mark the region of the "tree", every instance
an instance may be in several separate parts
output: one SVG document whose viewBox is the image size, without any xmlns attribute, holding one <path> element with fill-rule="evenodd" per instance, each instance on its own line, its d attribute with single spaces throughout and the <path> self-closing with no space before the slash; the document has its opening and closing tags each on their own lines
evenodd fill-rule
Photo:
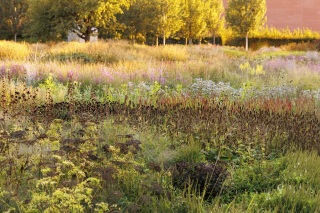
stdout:
<svg viewBox="0 0 320 213">
<path fill-rule="evenodd" d="M 207 2 L 206 11 L 206 23 L 208 32 L 213 38 L 213 44 L 217 43 L 215 41 L 215 39 L 216 35 L 220 33 L 224 26 L 224 19 L 222 15 L 223 15 L 224 10 L 223 1 L 221 0 L 210 0 Z"/>
<path fill-rule="evenodd" d="M 88 42 L 92 34 L 96 32 L 98 28 L 102 28 L 107 26 L 109 21 L 113 21 L 116 19 L 115 15 L 119 13 L 123 13 L 123 8 L 129 7 L 129 0 L 81 0 L 83 1 L 75 0 L 31 0 L 30 18 L 31 34 L 37 35 L 38 37 L 48 39 L 60 39 L 70 31 L 76 33 L 81 38 Z"/>
<path fill-rule="evenodd" d="M 144 43 L 146 39 L 146 35 L 150 29 L 150 22 L 151 22 L 149 5 L 149 0 L 135 0 L 131 5 L 129 9 L 124 10 L 124 13 L 119 15 L 118 18 L 120 22 L 124 24 L 124 36 L 127 38 L 131 39 L 134 43 L 138 40 L 139 43 Z"/>
<path fill-rule="evenodd" d="M 22 32 L 22 28 L 26 20 L 26 15 L 28 7 L 28 4 L 26 0 L 0 0 L 0 28 L 5 32 L 9 32 L 10 35 L 14 37 L 14 41 L 17 41 L 17 35 Z"/>
<path fill-rule="evenodd" d="M 163 37 L 163 45 L 167 44 L 166 43 L 166 38 L 170 37 L 173 34 L 180 30 L 183 25 L 183 22 L 181 18 L 182 12 L 182 4 L 181 0 L 150 0 L 148 4 L 150 17 L 151 17 L 151 32 L 155 34 L 156 38 L 156 45 L 158 45 L 158 37 L 161 36 Z"/>
<path fill-rule="evenodd" d="M 50 0 L 30 0 L 29 8 L 28 13 L 28 19 L 27 26 L 25 30 L 26 35 L 33 39 L 39 41 L 56 40 L 60 40 L 66 35 L 60 34 L 60 32 L 55 31 L 53 23 L 54 19 L 53 15 L 50 11 L 52 6 Z"/>
<path fill-rule="evenodd" d="M 230 0 L 228 6 L 226 10 L 226 20 L 232 29 L 240 35 L 246 37 L 246 51 L 248 51 L 248 38 L 249 34 L 257 30 L 265 24 L 266 20 L 265 16 L 266 12 L 266 0 Z"/>
<path fill-rule="evenodd" d="M 185 13 L 183 20 L 185 24 L 182 29 L 181 33 L 186 39 L 186 45 L 189 39 L 189 44 L 192 44 L 192 39 L 200 39 L 200 43 L 201 42 L 201 38 L 204 34 L 206 29 L 206 18 L 205 13 L 206 5 L 204 1 L 200 0 L 184 0 L 184 15 Z"/>
</svg>

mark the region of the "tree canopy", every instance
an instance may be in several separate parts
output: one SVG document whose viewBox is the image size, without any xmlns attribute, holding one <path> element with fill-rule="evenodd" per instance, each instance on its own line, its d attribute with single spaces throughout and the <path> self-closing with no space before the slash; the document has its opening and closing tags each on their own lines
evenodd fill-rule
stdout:
<svg viewBox="0 0 320 213">
<path fill-rule="evenodd" d="M 224 10 L 223 1 L 221 0 L 208 0 L 207 3 L 206 7 L 207 9 L 206 16 L 206 20 L 207 30 L 210 36 L 211 35 L 213 38 L 213 44 L 215 44 L 215 37 L 221 32 L 223 28 L 225 23 L 223 15 Z"/>
<path fill-rule="evenodd" d="M 0 0 L 0 28 L 2 32 L 6 32 L 7 35 L 13 37 L 14 37 L 15 42 L 17 39 L 17 35 L 21 33 L 22 31 L 23 26 L 27 18 L 26 13 L 27 13 L 28 5 L 27 0 Z"/>
<path fill-rule="evenodd" d="M 186 38 L 186 44 L 189 38 L 189 43 L 190 45 L 192 43 L 192 39 L 200 39 L 201 41 L 201 37 L 204 35 L 206 28 L 206 5 L 204 1 L 200 0 L 184 0 L 184 9 L 185 13 L 184 20 L 185 25 L 183 26 L 181 30 L 181 34 Z"/>
<path fill-rule="evenodd" d="M 150 6 L 155 13 L 154 14 L 152 20 L 152 26 L 154 26 L 154 32 L 156 36 L 162 35 L 163 41 L 163 45 L 165 45 L 166 39 L 166 38 L 180 30 L 183 24 L 181 17 L 182 9 L 182 1 L 180 0 L 151 0 L 150 2 Z"/>
<path fill-rule="evenodd" d="M 129 0 L 84 0 L 80 1 L 76 0 L 31 0 L 30 8 L 30 25 L 31 27 L 30 32 L 39 36 L 39 38 L 54 39 L 62 38 L 70 31 L 74 32 L 81 38 L 85 40 L 86 42 L 90 40 L 90 37 L 98 28 L 107 27 L 109 21 L 112 21 L 116 19 L 116 14 L 123 13 L 123 8 L 130 6 L 129 5 Z"/>
<path fill-rule="evenodd" d="M 57 41 L 66 40 L 70 32 L 75 33 L 78 37 L 83 39 L 88 42 L 91 36 L 96 35 L 98 31 L 101 38 L 122 38 L 129 39 L 133 42 L 153 44 L 158 45 L 158 40 L 162 39 L 162 44 L 165 45 L 168 38 L 175 39 L 180 39 L 185 38 L 186 43 L 200 42 L 204 39 L 208 42 L 215 44 L 215 37 L 219 36 L 223 42 L 234 37 L 232 31 L 236 33 L 241 37 L 246 36 L 246 48 L 248 48 L 248 35 L 251 35 L 265 23 L 266 5 L 266 0 L 228 0 L 228 7 L 224 10 L 223 0 L 81 0 L 0 0 L 0 38 L 5 39 L 26 38 L 30 41 Z"/>
<path fill-rule="evenodd" d="M 120 30 L 124 31 L 122 33 L 124 37 L 131 40 L 132 40 L 134 44 L 137 40 L 141 43 L 145 43 L 146 39 L 146 35 L 150 30 L 150 15 L 151 11 L 149 9 L 149 0 L 136 0 L 129 6 L 131 7 L 125 9 L 123 14 L 118 15 L 117 20 L 118 18 L 118 22 L 122 24 L 122 28 Z"/>
<path fill-rule="evenodd" d="M 266 20 L 265 16 L 266 12 L 266 0 L 230 0 L 227 7 L 226 12 L 226 20 L 229 26 L 237 33 L 242 36 L 246 36 L 246 50 L 248 50 L 248 38 L 249 34 L 257 30 L 265 24 Z"/>
</svg>

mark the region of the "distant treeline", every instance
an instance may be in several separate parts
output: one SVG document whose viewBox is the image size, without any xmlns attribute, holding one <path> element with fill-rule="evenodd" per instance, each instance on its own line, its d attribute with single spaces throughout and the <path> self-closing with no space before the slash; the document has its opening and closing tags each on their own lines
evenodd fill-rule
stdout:
<svg viewBox="0 0 320 213">
<path fill-rule="evenodd" d="M 73 32 L 86 41 L 89 41 L 91 35 L 97 35 L 103 39 L 127 39 L 134 43 L 151 45 L 180 44 L 191 44 L 210 43 L 220 45 L 226 45 L 243 46 L 245 36 L 238 34 L 229 27 L 223 14 L 226 12 L 222 0 L 132 0 L 120 0 L 116 1 L 104 0 L 71 1 L 67 0 L 0 0 L 0 39 L 34 42 L 66 41 L 69 33 Z M 278 46 L 292 42 L 305 42 L 320 39 L 320 33 L 306 29 L 289 30 L 264 27 L 249 34 L 251 41 L 251 47 L 255 48 L 264 45 Z"/>
</svg>

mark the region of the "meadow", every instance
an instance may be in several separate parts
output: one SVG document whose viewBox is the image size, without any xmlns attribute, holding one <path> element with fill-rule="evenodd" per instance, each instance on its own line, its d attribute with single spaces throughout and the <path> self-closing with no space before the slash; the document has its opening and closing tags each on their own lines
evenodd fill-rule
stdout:
<svg viewBox="0 0 320 213">
<path fill-rule="evenodd" d="M 100 41 L 96 43 L 70 43 L 34 44 L 0 41 L 0 193 L 0 212 L 200 212 L 320 212 L 320 81 L 320 55 L 310 43 L 289 45 L 278 48 L 266 47 L 250 53 L 236 47 L 205 45 L 184 46 L 172 45 L 155 47 L 128 43 L 127 41 Z"/>
</svg>

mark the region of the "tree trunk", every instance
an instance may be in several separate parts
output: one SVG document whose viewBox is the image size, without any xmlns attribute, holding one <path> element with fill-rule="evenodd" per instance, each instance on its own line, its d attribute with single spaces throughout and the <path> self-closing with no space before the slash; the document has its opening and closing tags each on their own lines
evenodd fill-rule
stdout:
<svg viewBox="0 0 320 213">
<path fill-rule="evenodd" d="M 156 39 L 156 45 L 158 48 L 159 43 L 159 39 L 157 34 Z"/>
<path fill-rule="evenodd" d="M 85 33 L 87 34 L 85 34 L 85 39 L 84 39 L 86 43 L 90 42 L 90 34 Z"/>
<path fill-rule="evenodd" d="M 200 37 L 199 41 L 199 45 L 203 44 L 202 43 L 202 39 Z"/>
<path fill-rule="evenodd" d="M 17 42 L 17 33 L 15 33 L 14 36 L 14 41 Z"/>
<path fill-rule="evenodd" d="M 248 32 L 246 35 L 246 48 L 245 46 L 247 52 L 248 50 Z"/>
<path fill-rule="evenodd" d="M 217 44 L 216 43 L 216 38 L 214 33 L 213 35 L 213 45 Z"/>
<path fill-rule="evenodd" d="M 86 43 L 89 42 L 90 42 L 91 31 L 91 27 L 87 27 L 85 34 L 85 39 L 84 39 Z"/>
<path fill-rule="evenodd" d="M 193 38 L 189 38 L 189 40 L 188 44 L 191 45 L 193 44 L 192 39 Z"/>
<path fill-rule="evenodd" d="M 188 43 L 188 38 L 186 36 L 185 40 L 185 44 L 187 47 Z"/>
<path fill-rule="evenodd" d="M 163 46 L 167 45 L 166 44 L 166 41 L 165 32 L 163 35 Z"/>
</svg>

